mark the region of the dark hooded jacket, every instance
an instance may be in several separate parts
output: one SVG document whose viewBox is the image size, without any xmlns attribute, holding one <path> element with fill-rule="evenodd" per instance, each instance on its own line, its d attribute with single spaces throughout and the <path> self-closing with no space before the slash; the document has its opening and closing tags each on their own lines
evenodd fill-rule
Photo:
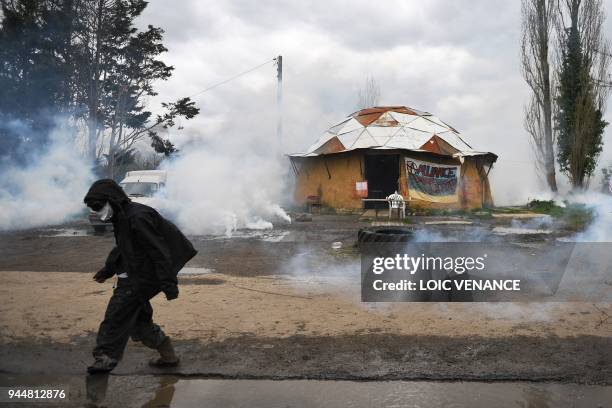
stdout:
<svg viewBox="0 0 612 408">
<path fill-rule="evenodd" d="M 113 209 L 112 220 L 116 245 L 108 255 L 102 275 L 107 278 L 127 271 L 129 281 L 141 297 L 149 299 L 162 291 L 170 298 L 178 296 L 177 275 L 180 270 L 197 252 L 189 241 L 174 224 L 163 218 L 154 208 L 131 201 L 120 186 L 111 179 L 102 179 L 93 183 L 84 199 L 85 203 L 93 201 L 108 201 Z"/>
</svg>

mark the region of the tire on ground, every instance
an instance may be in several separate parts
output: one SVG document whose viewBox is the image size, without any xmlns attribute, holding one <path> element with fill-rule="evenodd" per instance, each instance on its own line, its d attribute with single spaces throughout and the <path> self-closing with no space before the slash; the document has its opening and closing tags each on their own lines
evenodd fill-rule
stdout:
<svg viewBox="0 0 612 408">
<path fill-rule="evenodd" d="M 403 242 L 408 242 L 412 240 L 413 236 L 413 229 L 406 227 L 371 227 L 369 228 L 364 228 L 359 230 L 358 235 L 358 244 L 360 245 L 368 243 Z"/>
</svg>

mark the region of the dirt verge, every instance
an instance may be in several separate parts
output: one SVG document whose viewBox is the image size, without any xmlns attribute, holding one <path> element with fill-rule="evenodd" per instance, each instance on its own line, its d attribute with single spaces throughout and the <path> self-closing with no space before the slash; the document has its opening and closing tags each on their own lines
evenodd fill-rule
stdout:
<svg viewBox="0 0 612 408">
<path fill-rule="evenodd" d="M 316 337 L 297 335 L 284 338 L 271 338 L 251 336 L 240 336 L 217 342 L 176 341 L 177 350 L 183 358 L 179 368 L 164 371 L 149 368 L 147 362 L 155 353 L 135 343 L 129 346 L 124 359 L 115 371 L 116 375 L 167 374 L 221 378 L 293 379 L 409 380 L 552 381 L 591 384 L 612 384 L 612 357 L 608 352 L 612 347 L 611 339 L 592 336 L 580 336 L 575 338 L 515 336 L 503 338 L 382 335 L 381 334 Z M 0 354 L 0 369 L 6 373 L 54 373 L 58 375 L 84 374 L 94 336 L 90 335 L 67 344 L 45 341 L 2 344 Z"/>
</svg>

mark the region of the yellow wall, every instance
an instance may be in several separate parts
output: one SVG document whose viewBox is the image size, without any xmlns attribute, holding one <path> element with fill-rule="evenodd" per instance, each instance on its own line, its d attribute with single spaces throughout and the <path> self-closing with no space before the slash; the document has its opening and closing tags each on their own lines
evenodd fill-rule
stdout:
<svg viewBox="0 0 612 408">
<path fill-rule="evenodd" d="M 364 151 L 357 151 L 312 157 L 292 159 L 297 172 L 294 196 L 296 204 L 305 205 L 308 196 L 319 196 L 322 206 L 340 209 L 363 209 L 361 198 L 356 195 L 355 182 L 364 181 Z M 437 209 L 469 209 L 483 207 L 483 197 L 486 205 L 492 205 L 492 199 L 486 175 L 480 173 L 473 158 L 466 158 L 461 167 L 461 178 L 459 184 L 459 201 L 453 204 L 433 203 L 425 201 L 414 200 L 409 203 L 410 207 L 417 207 Z M 457 160 L 419 153 L 408 155 L 404 152 L 400 152 L 400 172 L 399 193 L 405 197 L 409 197 L 404 158 L 408 157 L 443 164 L 458 164 Z M 377 151 L 376 154 L 398 154 L 398 151 Z"/>
<path fill-rule="evenodd" d="M 361 199 L 355 195 L 355 183 L 363 180 L 362 172 L 363 166 L 363 155 L 357 151 L 352 152 L 298 159 L 294 159 L 298 172 L 294 196 L 297 204 L 305 204 L 308 196 L 319 196 L 322 204 L 327 207 L 337 208 L 354 209 L 362 208 Z"/>
</svg>

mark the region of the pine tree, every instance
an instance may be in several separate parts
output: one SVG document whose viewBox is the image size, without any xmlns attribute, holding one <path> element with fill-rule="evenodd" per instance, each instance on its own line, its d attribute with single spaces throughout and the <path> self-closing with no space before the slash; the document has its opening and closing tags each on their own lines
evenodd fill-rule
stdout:
<svg viewBox="0 0 612 408">
<path fill-rule="evenodd" d="M 602 150 L 603 143 L 602 138 L 607 122 L 603 120 L 602 109 L 598 102 L 595 85 L 596 81 L 591 74 L 592 60 L 586 57 L 586 52 L 593 51 L 584 49 L 584 43 L 579 25 L 580 1 L 573 0 L 570 4 L 570 26 L 565 33 L 562 52 L 562 61 L 559 77 L 559 85 L 557 102 L 559 110 L 556 116 L 558 154 L 557 158 L 561 171 L 567 174 L 574 188 L 585 188 L 596 167 L 598 157 Z"/>
</svg>

